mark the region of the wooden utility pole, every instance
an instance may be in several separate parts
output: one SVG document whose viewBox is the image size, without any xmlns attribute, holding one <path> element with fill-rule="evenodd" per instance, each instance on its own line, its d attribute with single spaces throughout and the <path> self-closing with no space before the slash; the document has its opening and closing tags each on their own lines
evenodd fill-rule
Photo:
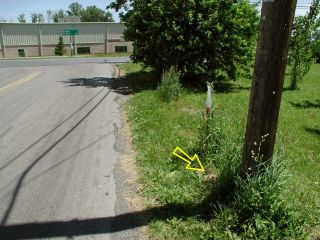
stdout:
<svg viewBox="0 0 320 240">
<path fill-rule="evenodd" d="M 273 155 L 280 106 L 283 88 L 283 84 L 287 59 L 289 45 L 289 41 L 292 27 L 297 0 L 263 0 L 261 14 L 259 39 L 257 49 L 255 66 L 250 99 L 245 140 L 243 151 L 241 171 L 243 177 L 248 173 L 255 170 L 257 163 L 254 158 L 260 157 L 263 161 L 267 161 L 271 159 Z"/>
</svg>

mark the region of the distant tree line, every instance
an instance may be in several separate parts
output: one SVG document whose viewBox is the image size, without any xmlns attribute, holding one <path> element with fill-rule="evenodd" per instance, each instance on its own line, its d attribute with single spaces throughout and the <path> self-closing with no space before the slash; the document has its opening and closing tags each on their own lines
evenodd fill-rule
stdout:
<svg viewBox="0 0 320 240">
<path fill-rule="evenodd" d="M 48 22 L 46 23 L 58 22 L 62 18 L 70 16 L 78 16 L 82 22 L 114 22 L 114 20 L 111 12 L 103 10 L 94 5 L 88 6 L 85 8 L 79 2 L 74 2 L 69 5 L 67 10 L 60 9 L 58 10 L 50 10 L 50 9 L 46 11 L 46 17 L 41 13 L 37 13 L 35 12 L 30 15 L 32 23 L 41 23 Z M 17 18 L 18 22 L 23 23 L 27 23 L 26 16 L 23 12 Z M 0 21 L 5 22 L 5 19 L 0 20 Z"/>
</svg>

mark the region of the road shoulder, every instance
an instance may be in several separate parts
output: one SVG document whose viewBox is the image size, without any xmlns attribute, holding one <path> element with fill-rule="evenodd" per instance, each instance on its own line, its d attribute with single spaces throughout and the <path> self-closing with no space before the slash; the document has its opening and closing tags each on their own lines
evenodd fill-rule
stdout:
<svg viewBox="0 0 320 240">
<path fill-rule="evenodd" d="M 133 214 L 145 210 L 145 202 L 140 193 L 142 186 L 139 181 L 139 170 L 136 161 L 136 155 L 133 147 L 132 134 L 127 112 L 124 105 L 129 101 L 132 96 L 126 96 L 120 105 L 121 111 L 121 119 L 122 125 L 119 132 L 115 147 L 121 154 L 121 155 L 114 169 L 114 173 L 116 184 L 116 191 L 117 199 L 115 209 L 116 215 L 120 215 L 125 213 L 129 213 Z M 148 226 L 144 226 L 134 229 L 130 229 L 113 234 L 115 239 L 131 239 L 144 240 L 148 239 Z M 130 221 L 144 222 L 138 216 Z"/>
</svg>

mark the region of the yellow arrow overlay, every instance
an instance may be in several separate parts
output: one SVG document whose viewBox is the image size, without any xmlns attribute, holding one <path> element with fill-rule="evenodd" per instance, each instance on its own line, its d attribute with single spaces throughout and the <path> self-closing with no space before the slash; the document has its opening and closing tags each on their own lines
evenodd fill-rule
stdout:
<svg viewBox="0 0 320 240">
<path fill-rule="evenodd" d="M 205 170 L 197 154 L 195 154 L 192 158 L 181 149 L 182 148 L 176 147 L 172 154 L 184 161 L 188 163 L 186 167 L 187 170 L 196 171 L 205 172 Z M 193 166 L 195 161 L 198 165 L 198 167 L 194 167 L 190 166 L 193 164 Z"/>
</svg>

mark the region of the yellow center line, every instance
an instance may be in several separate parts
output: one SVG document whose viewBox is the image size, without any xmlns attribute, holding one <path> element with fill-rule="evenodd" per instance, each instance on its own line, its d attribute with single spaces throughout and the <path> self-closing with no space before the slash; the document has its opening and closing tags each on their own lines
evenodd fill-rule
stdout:
<svg viewBox="0 0 320 240">
<path fill-rule="evenodd" d="M 21 84 L 30 80 L 31 80 L 37 76 L 42 72 L 40 71 L 36 71 L 27 76 L 17 81 L 7 85 L 4 87 L 0 88 L 0 92 L 13 88 Z"/>
</svg>

